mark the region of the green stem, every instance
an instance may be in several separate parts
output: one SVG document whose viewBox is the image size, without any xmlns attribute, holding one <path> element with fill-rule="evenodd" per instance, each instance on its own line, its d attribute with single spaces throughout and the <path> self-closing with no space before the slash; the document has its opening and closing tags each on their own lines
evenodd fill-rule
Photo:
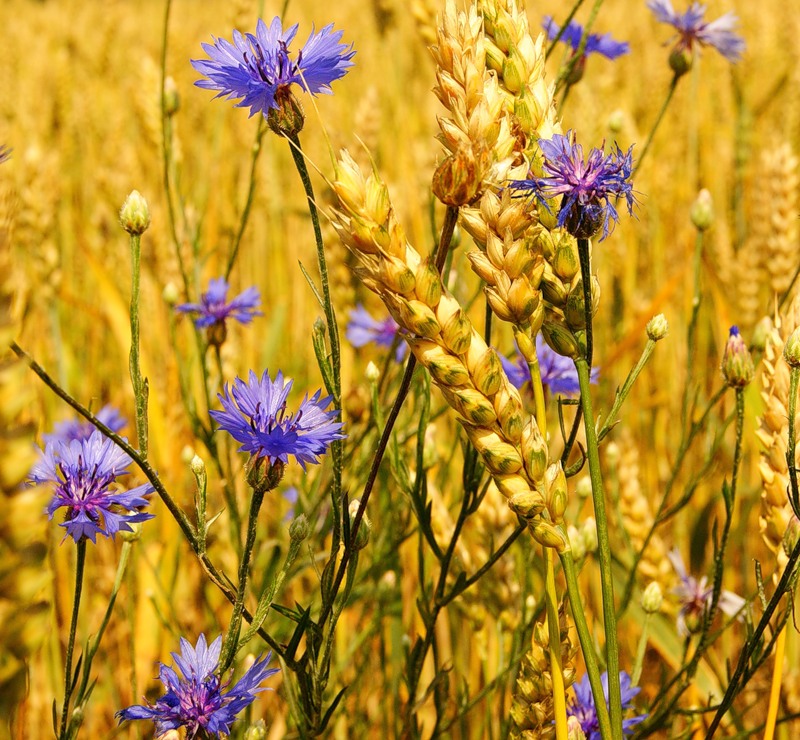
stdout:
<svg viewBox="0 0 800 740">
<path fill-rule="evenodd" d="M 795 426 L 798 386 L 800 382 L 800 368 L 791 366 L 790 375 L 789 404 L 788 415 L 789 422 L 788 443 L 786 458 L 790 480 L 790 502 L 795 515 L 800 517 L 800 490 L 798 486 L 797 468 L 795 452 L 796 446 L 796 431 Z"/>
<path fill-rule="evenodd" d="M 76 544 L 76 573 L 72 612 L 65 664 L 65 693 L 60 725 L 59 738 L 63 740 L 67 737 L 67 729 L 70 700 L 73 688 L 72 681 L 72 664 L 78 617 L 84 574 L 86 547 L 86 538 L 82 537 Z"/>
<path fill-rule="evenodd" d="M 322 290 L 323 308 L 325 314 L 330 351 L 331 369 L 331 377 L 328 381 L 328 373 L 323 372 L 323 378 L 335 408 L 341 409 L 341 359 L 338 327 L 330 289 L 327 265 L 318 212 L 312 184 L 298 135 L 295 133 L 286 135 L 292 157 L 304 189 L 314 232 L 318 265 Z M 340 503 L 342 494 L 343 456 L 343 440 L 335 440 L 331 446 L 331 455 L 333 463 L 333 481 L 330 494 L 333 513 L 333 523 L 331 552 L 337 552 L 339 547 L 341 519 Z"/>
<path fill-rule="evenodd" d="M 612 734 L 611 723 L 603 689 L 601 674 L 594 648 L 594 641 L 588 626 L 578 584 L 575 566 L 571 549 L 559 554 L 566 582 L 568 595 L 572 609 L 573 618 L 578 636 L 587 673 L 595 702 L 595 707 L 600 732 L 602 740 L 610 740 L 622 736 L 621 732 L 617 735 Z"/>
<path fill-rule="evenodd" d="M 220 664 L 222 674 L 230 667 L 234 659 L 238 644 L 239 633 L 244 605 L 250 562 L 255 542 L 259 511 L 267 490 L 259 486 L 253 490 L 248 521 L 246 540 L 239 567 L 239 582 L 233 609 L 230 626 L 223 645 Z"/>
<path fill-rule="evenodd" d="M 598 540 L 598 560 L 600 569 L 604 624 L 606 641 L 606 662 L 608 673 L 609 704 L 614 737 L 622 737 L 621 693 L 619 679 L 619 660 L 611 558 L 605 500 L 600 464 L 597 434 L 594 423 L 590 386 L 590 370 L 586 360 L 580 359 L 575 361 L 580 387 L 587 447 L 586 452 L 588 460 Z M 603 695 L 595 696 L 595 703 L 603 701 Z"/>
<path fill-rule="evenodd" d="M 140 328 L 139 315 L 140 281 L 141 241 L 140 235 L 131 234 L 130 239 L 132 266 L 132 284 L 130 310 L 131 344 L 129 359 L 129 369 L 135 400 L 135 421 L 137 436 L 137 444 L 143 458 L 147 460 L 148 448 L 147 409 L 148 397 L 148 385 L 146 380 L 142 378 L 140 366 Z"/>
<path fill-rule="evenodd" d="M 703 239 L 703 231 L 697 230 L 693 260 L 693 293 L 690 319 L 687 331 L 687 344 L 686 377 L 684 388 L 681 413 L 682 417 L 681 431 L 682 437 L 686 434 L 686 427 L 690 394 L 693 363 L 698 318 L 701 301 L 701 274 Z"/>
<path fill-rule="evenodd" d="M 243 236 L 248 222 L 251 209 L 254 199 L 256 184 L 256 172 L 258 160 L 261 152 L 263 136 L 268 129 L 264 116 L 258 116 L 259 121 L 255 139 L 253 145 L 247 198 L 240 219 L 239 227 L 236 236 L 232 245 L 225 272 L 225 279 L 228 280 L 236 261 Z"/>
<path fill-rule="evenodd" d="M 633 174 L 635 175 L 641 167 L 642 163 L 650 148 L 655 134 L 664 116 L 674 94 L 681 75 L 676 73 L 673 77 L 666 97 L 653 126 L 649 133 L 643 149 L 634 169 Z"/>
<path fill-rule="evenodd" d="M 639 641 L 634 665 L 631 677 L 631 686 L 637 686 L 640 679 L 647 646 L 649 625 L 651 617 L 651 613 L 645 613 L 644 620 L 642 626 L 642 632 Z"/>
</svg>

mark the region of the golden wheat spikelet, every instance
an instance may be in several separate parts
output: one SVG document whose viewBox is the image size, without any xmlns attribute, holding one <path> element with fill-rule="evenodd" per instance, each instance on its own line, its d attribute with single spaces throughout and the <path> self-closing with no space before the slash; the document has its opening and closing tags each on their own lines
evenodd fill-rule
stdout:
<svg viewBox="0 0 800 740">
<path fill-rule="evenodd" d="M 550 669 L 549 633 L 546 618 L 541 622 L 537 623 L 534 628 L 531 650 L 523 658 L 510 713 L 512 721 L 511 737 L 515 740 L 533 740 L 537 738 L 554 738 L 555 734 L 552 679 Z M 566 689 L 574 683 L 576 671 L 574 662 L 577 651 L 574 630 L 571 626 L 563 602 L 559 609 L 559 619 L 563 681 Z"/>
<path fill-rule="evenodd" d="M 654 522 L 654 518 L 650 503 L 641 486 L 639 461 L 639 450 L 629 430 L 623 429 L 618 436 L 619 462 L 618 467 L 620 512 L 623 526 L 629 537 L 634 551 L 639 552 Z M 637 573 L 642 583 L 658 582 L 664 592 L 668 591 L 674 579 L 673 571 L 667 556 L 667 547 L 659 534 L 655 532 L 642 556 Z"/>
<path fill-rule="evenodd" d="M 797 218 L 800 193 L 800 179 L 799 160 L 788 143 L 784 142 L 762 153 L 759 169 L 760 173 L 759 182 L 760 186 L 754 208 L 754 236 L 757 241 L 757 248 L 763 250 L 764 264 L 769 275 L 771 288 L 774 293 L 781 294 L 785 291 L 800 262 L 797 251 L 800 244 L 800 223 Z"/>
<path fill-rule="evenodd" d="M 798 296 L 784 313 L 777 318 L 775 327 L 769 335 L 763 360 L 762 381 L 762 397 L 765 409 L 756 434 L 763 447 L 759 467 L 762 480 L 760 527 L 763 539 L 776 558 L 775 579 L 779 578 L 787 561 L 783 540 L 792 517 L 791 507 L 788 499 L 789 479 L 787 460 L 789 389 L 789 367 L 782 356 L 785 341 L 800 324 L 800 296 Z M 796 414 L 795 427 L 800 419 L 800 414 Z M 796 454 L 796 464 L 800 463 L 800 454 Z"/>
</svg>

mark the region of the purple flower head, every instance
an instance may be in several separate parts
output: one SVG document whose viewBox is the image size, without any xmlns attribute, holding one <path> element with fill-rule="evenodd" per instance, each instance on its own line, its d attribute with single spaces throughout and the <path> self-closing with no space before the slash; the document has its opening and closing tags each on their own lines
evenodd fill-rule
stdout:
<svg viewBox="0 0 800 740">
<path fill-rule="evenodd" d="M 635 200 L 630 179 L 632 167 L 632 147 L 625 154 L 616 146 L 616 151 L 606 155 L 601 149 L 593 148 L 585 162 L 581 145 L 574 142 L 573 131 L 565 135 L 555 134 L 552 139 L 539 139 L 539 145 L 544 156 L 543 168 L 545 176 L 510 182 L 511 189 L 529 192 L 549 210 L 547 200 L 561 195 L 557 224 L 576 237 L 589 238 L 602 226 L 603 232 L 601 240 L 606 238 L 610 231 L 610 225 L 618 221 L 619 217 L 613 201 L 623 196 L 632 215 Z"/>
<path fill-rule="evenodd" d="M 344 76 L 352 65 L 351 59 L 355 53 L 351 46 L 339 43 L 344 32 L 333 30 L 333 24 L 327 25 L 318 33 L 313 30 L 305 44 L 294 59 L 288 50 L 298 30 L 297 24 L 284 31 L 279 17 L 275 17 L 269 27 L 259 18 L 255 35 L 248 33 L 243 36 L 238 30 L 233 30 L 233 43 L 221 38 L 214 38 L 214 44 L 201 44 L 210 59 L 191 60 L 193 67 L 206 78 L 195 83 L 198 87 L 219 91 L 217 97 L 225 96 L 229 99 L 241 99 L 236 107 L 250 107 L 250 116 L 260 112 L 266 116 L 270 109 L 277 109 L 276 94 L 294 84 L 314 95 L 322 93 L 331 94 L 330 83 Z"/>
<path fill-rule="evenodd" d="M 359 348 L 371 343 L 383 348 L 391 347 L 400 330 L 399 326 L 391 316 L 387 316 L 384 320 L 375 320 L 362 304 L 358 304 L 350 313 L 350 320 L 346 329 L 346 338 L 354 347 Z M 407 353 L 407 346 L 404 342 L 400 342 L 395 353 L 396 362 L 401 362 Z"/>
<path fill-rule="evenodd" d="M 601 736 L 594 698 L 592 693 L 588 675 L 584 675 L 582 679 L 574 685 L 575 698 L 567 708 L 567 715 L 576 718 L 588 740 L 600 740 Z M 632 700 L 641 690 L 637 687 L 632 687 L 630 678 L 626 672 L 620 671 L 621 702 L 623 711 L 630 708 Z M 623 733 L 627 735 L 631 734 L 632 728 L 646 718 L 648 714 L 642 714 L 623 721 Z M 601 677 L 606 706 L 609 702 L 608 693 L 608 673 L 603 673 Z"/>
<path fill-rule="evenodd" d="M 276 461 L 287 463 L 289 455 L 293 455 L 305 471 L 306 463 L 317 463 L 319 455 L 324 454 L 331 442 L 346 437 L 340 431 L 343 424 L 335 420 L 339 410 L 324 411 L 331 401 L 330 397 L 320 398 L 321 392 L 317 391 L 311 398 L 305 397 L 296 412 L 287 412 L 286 401 L 293 381 L 285 381 L 281 372 L 272 380 L 267 370 L 260 378 L 251 370 L 248 383 L 237 377 L 231 388 L 226 384 L 224 395 L 218 395 L 224 410 L 209 412 L 221 428 L 241 443 L 240 449 L 255 458 L 266 458 L 270 464 Z"/>
<path fill-rule="evenodd" d="M 569 358 L 559 355 L 551 349 L 540 333 L 536 338 L 536 350 L 540 368 L 542 383 L 554 395 L 574 396 L 580 392 L 578 377 L 573 361 Z M 521 389 L 527 383 L 531 381 L 530 370 L 526 361 L 517 348 L 516 357 L 511 361 L 498 352 L 502 364 L 510 381 L 517 389 Z M 592 367 L 591 382 L 596 383 L 598 378 L 599 368 Z"/>
<path fill-rule="evenodd" d="M 87 440 L 96 429 L 88 420 L 83 422 L 73 419 L 56 423 L 52 433 L 43 434 L 43 441 L 47 444 L 59 442 L 67 443 L 73 440 Z M 97 419 L 114 432 L 118 432 L 125 426 L 127 422 L 118 409 L 110 405 L 105 405 L 95 415 Z"/>
<path fill-rule="evenodd" d="M 674 590 L 679 599 L 681 607 L 677 620 L 678 632 L 684 637 L 699 630 L 706 613 L 711 604 L 713 597 L 713 586 L 708 585 L 708 580 L 704 575 L 699 581 L 687 573 L 683 560 L 678 550 L 673 549 L 668 556 L 681 582 Z M 743 598 L 727 590 L 723 590 L 720 595 L 717 607 L 728 616 L 734 616 L 740 613 L 746 602 Z"/>
<path fill-rule="evenodd" d="M 589 33 L 583 55 L 587 56 L 596 53 L 612 60 L 630 52 L 629 44 L 625 42 L 619 42 L 612 38 L 610 34 L 593 34 Z M 569 45 L 574 53 L 578 50 L 584 31 L 583 26 L 572 20 L 564 29 L 559 40 Z M 545 16 L 542 25 L 551 41 L 555 39 L 561 31 L 561 27 L 556 23 L 551 16 Z"/>
<path fill-rule="evenodd" d="M 127 491 L 112 490 L 112 486 L 118 478 L 128 473 L 127 468 L 131 461 L 130 457 L 97 430 L 87 438 L 68 441 L 56 440 L 48 442 L 40 459 L 31 470 L 30 478 L 36 484 L 51 483 L 55 485 L 55 495 L 45 509 L 51 520 L 56 510 L 63 507 L 67 509 L 65 520 L 61 525 L 76 542 L 85 537 L 95 543 L 97 534 L 113 538 L 118 531 L 133 531 L 131 524 L 151 519 L 154 515 L 136 511 L 137 507 L 147 506 L 149 502 L 144 497 L 155 490 L 148 483 Z"/>
<path fill-rule="evenodd" d="M 260 301 L 260 294 L 256 287 L 249 288 L 227 303 L 227 296 L 229 285 L 224 278 L 210 279 L 208 290 L 202 294 L 200 303 L 187 303 L 176 306 L 176 310 L 183 313 L 191 313 L 198 314 L 193 323 L 199 328 L 204 328 L 216 325 L 224 326 L 226 319 L 231 318 L 243 324 L 249 323 L 254 317 L 264 315 L 258 308 Z"/>
<path fill-rule="evenodd" d="M 678 32 L 679 38 L 675 51 L 691 53 L 695 44 L 713 47 L 730 62 L 738 61 L 745 49 L 745 41 L 733 31 L 738 23 L 737 15 L 730 12 L 711 22 L 702 21 L 707 7 L 696 2 L 692 2 L 684 14 L 676 13 L 670 0 L 648 0 L 647 5 L 658 21 L 672 25 Z"/>
<path fill-rule="evenodd" d="M 215 675 L 219 662 L 222 640 L 221 635 L 208 647 L 204 634 L 200 634 L 195 648 L 184 638 L 180 639 L 181 654 L 172 653 L 172 658 L 182 675 L 164 664 L 160 664 L 159 679 L 168 691 L 152 705 L 134 705 L 115 713 L 120 720 L 148 720 L 156 722 L 156 736 L 183 727 L 188 739 L 230 735 L 232 725 L 239 713 L 253 702 L 256 694 L 268 688 L 259 686 L 266 678 L 278 672 L 279 668 L 267 669 L 271 654 L 258 659 L 232 688 L 228 689 L 230 682 L 222 683 L 220 677 Z"/>
</svg>

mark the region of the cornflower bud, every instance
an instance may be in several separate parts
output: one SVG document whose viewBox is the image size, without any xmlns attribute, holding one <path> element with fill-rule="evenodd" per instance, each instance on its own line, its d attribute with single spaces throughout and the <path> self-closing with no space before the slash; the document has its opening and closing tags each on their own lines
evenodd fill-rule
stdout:
<svg viewBox="0 0 800 740">
<path fill-rule="evenodd" d="M 303 541 L 308 537 L 310 530 L 310 526 L 307 518 L 305 514 L 301 514 L 292 520 L 289 529 L 289 535 L 291 540 L 296 541 Z"/>
<path fill-rule="evenodd" d="M 656 342 L 666 337 L 668 330 L 668 323 L 664 314 L 659 314 L 651 318 L 646 327 L 646 331 L 649 339 Z"/>
<path fill-rule="evenodd" d="M 150 225 L 150 214 L 148 204 L 142 195 L 138 191 L 133 190 L 126 199 L 120 211 L 119 215 L 120 223 L 125 231 L 134 236 L 138 236 L 144 233 Z"/>
<path fill-rule="evenodd" d="M 728 341 L 725 348 L 721 366 L 721 370 L 726 383 L 732 388 L 743 388 L 751 382 L 755 371 L 753 361 L 747 348 L 739 333 L 738 327 L 734 326 L 730 329 Z"/>
<path fill-rule="evenodd" d="M 353 546 L 357 552 L 364 548 L 368 544 L 371 532 L 372 526 L 371 522 L 365 512 L 362 517 L 360 525 L 353 542 Z M 360 506 L 360 502 L 357 498 L 350 502 L 348 512 L 351 528 L 355 520 L 356 515 Z"/>
<path fill-rule="evenodd" d="M 786 361 L 792 368 L 800 367 L 800 326 L 794 330 L 787 340 L 785 345 L 783 354 Z"/>
<path fill-rule="evenodd" d="M 690 217 L 695 228 L 702 232 L 708 230 L 714 222 L 714 213 L 712 197 L 710 193 L 707 189 L 702 189 L 698 194 L 690 209 Z"/>
<path fill-rule="evenodd" d="M 180 299 L 180 294 L 176 285 L 172 282 L 168 282 L 165 286 L 162 292 L 162 299 L 170 306 L 174 306 Z"/>
<path fill-rule="evenodd" d="M 657 581 L 652 581 L 645 589 L 642 595 L 641 604 L 644 611 L 648 614 L 656 613 L 660 610 L 663 603 L 663 593 L 661 587 Z"/>
</svg>

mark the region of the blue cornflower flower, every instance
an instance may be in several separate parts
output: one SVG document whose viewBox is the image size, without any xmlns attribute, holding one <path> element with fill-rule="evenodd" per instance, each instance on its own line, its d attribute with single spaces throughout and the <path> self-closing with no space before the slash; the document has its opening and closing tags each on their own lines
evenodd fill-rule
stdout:
<svg viewBox="0 0 800 740">
<path fill-rule="evenodd" d="M 629 43 L 616 41 L 610 34 L 595 34 L 589 33 L 584 51 L 585 56 L 596 53 L 612 60 L 630 52 Z M 559 40 L 569 45 L 574 53 L 578 49 L 584 33 L 584 27 L 572 20 L 562 32 Z M 551 41 L 555 39 L 561 31 L 561 27 L 557 24 L 551 16 L 545 16 L 542 25 Z"/>
<path fill-rule="evenodd" d="M 590 238 L 602 226 L 604 240 L 610 231 L 610 224 L 618 221 L 619 217 L 612 200 L 622 196 L 626 199 L 629 212 L 632 213 L 635 200 L 632 187 L 629 181 L 632 169 L 632 147 L 624 154 L 617 145 L 616 152 L 605 155 L 601 149 L 593 148 L 584 163 L 582 146 L 574 142 L 574 134 L 570 131 L 566 135 L 555 134 L 552 139 L 540 139 L 538 143 L 544 156 L 543 168 L 545 176 L 510 182 L 510 187 L 515 190 L 530 191 L 549 211 L 548 199 L 561 195 L 557 226 L 566 228 L 569 233 L 580 238 Z"/>
<path fill-rule="evenodd" d="M 383 321 L 375 319 L 361 304 L 350 311 L 350 320 L 346 329 L 346 338 L 354 347 L 359 348 L 371 343 L 383 348 L 388 348 L 392 346 L 400 328 L 396 321 L 389 315 Z M 400 342 L 394 355 L 397 362 L 401 362 L 407 351 L 407 346 L 404 342 Z"/>
<path fill-rule="evenodd" d="M 67 443 L 73 440 L 87 440 L 96 429 L 90 422 L 73 419 L 56 423 L 53 432 L 41 435 L 45 444 L 60 442 Z M 118 409 L 110 405 L 105 405 L 95 415 L 97 419 L 114 432 L 118 432 L 125 426 L 127 422 Z"/>
<path fill-rule="evenodd" d="M 208 290 L 202 294 L 200 303 L 188 303 L 177 305 L 176 310 L 183 313 L 193 313 L 199 315 L 193 321 L 198 328 L 205 328 L 214 325 L 224 325 L 227 318 L 231 318 L 243 324 L 249 323 L 254 317 L 264 315 L 258 308 L 260 304 L 260 293 L 254 285 L 227 303 L 227 296 L 229 285 L 224 278 L 210 279 Z"/>
<path fill-rule="evenodd" d="M 684 14 L 676 13 L 670 0 L 648 0 L 647 6 L 659 22 L 670 24 L 678 31 L 679 39 L 675 51 L 691 53 L 695 43 L 704 46 L 708 45 L 716 49 L 730 62 L 738 61 L 745 49 L 745 43 L 742 37 L 733 32 L 739 20 L 734 13 L 730 12 L 711 22 L 702 21 L 707 7 L 696 2 L 692 2 Z"/>
<path fill-rule="evenodd" d="M 259 685 L 268 677 L 278 672 L 278 668 L 267 668 L 271 655 L 258 659 L 232 688 L 226 690 L 230 682 L 222 683 L 221 678 L 214 673 L 218 667 L 222 641 L 221 635 L 208 647 L 204 634 L 200 634 L 195 648 L 184 638 L 180 639 L 181 655 L 172 652 L 172 657 L 183 677 L 170 667 L 160 663 L 159 679 L 168 691 L 152 705 L 134 705 L 115 713 L 120 720 L 150 720 L 155 722 L 157 735 L 184 727 L 188 739 L 211 736 L 218 737 L 230 734 L 232 725 L 239 713 L 253 702 L 257 693 L 268 689 Z"/>
<path fill-rule="evenodd" d="M 549 388 L 551 394 L 571 396 L 580 393 L 578 377 L 574 363 L 570 358 L 559 355 L 545 342 L 541 334 L 536 336 L 536 349 L 543 386 Z M 511 383 L 519 390 L 526 384 L 531 381 L 531 374 L 527 362 L 517 348 L 515 359 L 511 360 L 499 354 L 501 362 Z M 591 383 L 597 383 L 599 368 L 593 366 L 591 376 Z"/>
<path fill-rule="evenodd" d="M 351 59 L 355 53 L 351 46 L 339 43 L 344 32 L 333 30 L 333 24 L 329 24 L 317 33 L 313 29 L 306 43 L 294 59 L 290 56 L 289 47 L 297 32 L 297 24 L 284 31 L 279 17 L 275 17 L 269 27 L 259 18 L 255 35 L 249 33 L 243 36 L 238 30 L 233 30 L 233 43 L 223 39 L 214 38 L 214 44 L 201 44 L 210 59 L 190 61 L 195 69 L 207 78 L 196 82 L 197 87 L 219 91 L 217 97 L 225 96 L 229 99 L 242 99 L 236 107 L 250 107 L 250 117 L 258 112 L 265 114 L 278 108 L 279 102 L 276 98 L 281 90 L 287 90 L 293 83 L 314 95 L 322 93 L 331 94 L 330 83 L 344 76 L 352 65 Z"/>
<path fill-rule="evenodd" d="M 317 391 L 311 398 L 305 397 L 295 413 L 287 413 L 286 400 L 293 382 L 285 381 L 281 372 L 272 380 L 266 369 L 260 379 L 251 369 L 248 382 L 236 377 L 232 388 L 226 384 L 223 394 L 217 395 L 225 410 L 209 412 L 221 428 L 241 443 L 240 449 L 257 459 L 266 458 L 269 463 L 287 463 L 289 455 L 293 455 L 305 471 L 306 463 L 317 463 L 319 455 L 324 454 L 331 442 L 346 437 L 340 431 L 343 424 L 335 420 L 340 410 L 324 411 L 331 401 L 330 397 L 320 399 L 321 391 Z"/>
<path fill-rule="evenodd" d="M 588 675 L 584 675 L 582 679 L 574 685 L 575 698 L 567 708 L 567 715 L 576 718 L 588 740 L 601 740 L 595 703 L 590 684 Z M 620 671 L 621 702 L 623 711 L 630 708 L 632 700 L 639 693 L 640 688 L 631 686 L 631 680 L 626 672 Z M 631 733 L 634 726 L 646 719 L 647 713 L 623 721 L 623 732 L 626 736 Z M 608 706 L 608 673 L 603 673 L 601 679 L 606 703 Z"/>
<path fill-rule="evenodd" d="M 674 549 L 668 553 L 668 557 L 681 583 L 672 590 L 678 598 L 681 606 L 677 621 L 677 626 L 679 634 L 685 637 L 699 630 L 713 599 L 713 585 L 708 585 L 708 579 L 704 575 L 699 581 L 688 573 L 682 558 L 678 550 Z M 729 616 L 738 616 L 746 603 L 745 599 L 727 590 L 722 590 L 717 605 L 722 612 Z"/>
<path fill-rule="evenodd" d="M 154 515 L 136 511 L 137 507 L 147 506 L 149 502 L 144 497 L 155 490 L 148 483 L 126 491 L 115 491 L 110 488 L 117 478 L 126 474 L 131 458 L 97 430 L 87 438 L 68 441 L 56 440 L 48 442 L 40 459 L 31 470 L 30 478 L 36 484 L 51 483 L 55 485 L 55 495 L 45 509 L 51 520 L 56 510 L 63 507 L 67 509 L 65 520 L 61 525 L 76 542 L 85 537 L 95 543 L 97 534 L 113 538 L 118 531 L 133 531 L 131 524 L 151 519 Z"/>
</svg>

